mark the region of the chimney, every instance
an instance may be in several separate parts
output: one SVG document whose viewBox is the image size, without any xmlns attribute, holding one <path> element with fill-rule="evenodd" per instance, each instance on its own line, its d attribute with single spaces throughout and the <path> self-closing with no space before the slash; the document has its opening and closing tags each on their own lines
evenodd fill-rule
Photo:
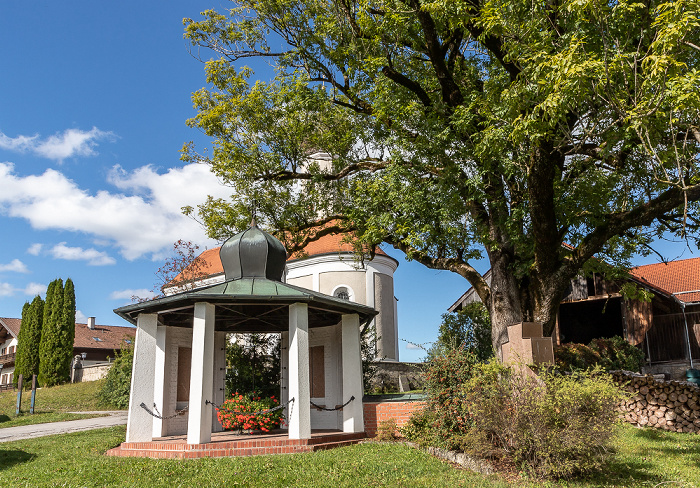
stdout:
<svg viewBox="0 0 700 488">
<path fill-rule="evenodd" d="M 96 318 L 94 317 L 88 317 L 87 328 L 91 330 L 94 330 L 95 328 L 95 324 Z"/>
</svg>

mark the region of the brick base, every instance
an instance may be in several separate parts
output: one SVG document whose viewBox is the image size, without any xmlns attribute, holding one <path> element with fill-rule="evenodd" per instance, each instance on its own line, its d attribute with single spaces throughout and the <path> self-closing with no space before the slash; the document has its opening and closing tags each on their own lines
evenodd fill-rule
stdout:
<svg viewBox="0 0 700 488">
<path fill-rule="evenodd" d="M 187 444 L 185 436 L 178 436 L 156 439 L 151 442 L 122 443 L 121 445 L 106 452 L 106 456 L 127 457 L 146 457 L 160 459 L 191 459 L 207 457 L 220 457 L 247 456 L 269 454 L 286 454 L 315 451 L 355 444 L 365 437 L 365 433 L 319 432 L 314 432 L 311 439 L 288 439 L 286 433 L 279 433 L 267 435 L 236 435 L 229 432 L 212 434 L 212 442 L 204 444 Z"/>
<path fill-rule="evenodd" d="M 364 416 L 365 432 L 368 437 L 374 437 L 381 422 L 390 419 L 395 419 L 398 427 L 404 426 L 408 421 L 413 412 L 422 408 L 426 405 L 424 401 L 408 401 L 406 402 L 369 402 L 363 403 L 363 412 Z"/>
</svg>

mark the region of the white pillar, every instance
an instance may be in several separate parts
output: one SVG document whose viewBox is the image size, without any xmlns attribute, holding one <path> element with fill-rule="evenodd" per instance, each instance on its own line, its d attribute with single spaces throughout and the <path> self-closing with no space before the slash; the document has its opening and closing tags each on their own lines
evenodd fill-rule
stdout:
<svg viewBox="0 0 700 488">
<path fill-rule="evenodd" d="M 281 370 L 280 373 L 280 404 L 286 404 L 289 399 L 289 347 L 289 332 L 281 332 L 281 349 L 280 366 Z M 286 416 L 290 411 L 290 407 L 284 410 Z M 286 424 L 283 428 L 287 429 Z"/>
<path fill-rule="evenodd" d="M 154 401 L 162 416 L 166 416 L 168 403 L 166 400 L 165 375 L 165 360 L 166 338 L 166 326 L 162 325 L 158 325 L 156 335 L 155 367 L 154 384 Z M 153 418 L 153 431 L 152 435 L 154 438 L 163 436 L 164 432 L 164 423 L 163 419 Z"/>
<path fill-rule="evenodd" d="M 218 405 L 222 405 L 225 399 L 226 339 L 226 332 L 214 332 L 214 368 L 212 394 L 212 401 Z M 224 430 L 216 415 L 215 407 L 212 411 L 212 432 L 220 432 Z"/>
<path fill-rule="evenodd" d="M 287 420 L 288 426 L 288 435 L 290 439 L 307 439 L 311 437 L 310 414 L 309 349 L 308 324 L 308 305 L 304 303 L 296 303 L 289 306 L 289 346 L 288 350 L 289 364 L 288 369 L 289 386 L 288 390 L 289 398 L 295 399 L 288 410 L 290 413 Z"/>
<path fill-rule="evenodd" d="M 154 386 L 157 324 L 158 314 L 139 314 L 137 321 L 137 329 L 136 333 L 130 392 L 129 409 L 126 438 L 126 442 L 152 442 L 153 423 L 154 417 L 141 407 L 141 402 L 152 410 L 154 401 Z"/>
<path fill-rule="evenodd" d="M 342 388 L 343 394 L 342 403 L 347 402 L 353 395 L 355 399 L 343 408 L 343 432 L 363 432 L 364 428 L 362 400 L 363 394 L 362 369 L 360 343 L 360 335 L 359 318 L 357 314 L 342 315 Z"/>
<path fill-rule="evenodd" d="M 195 303 L 193 328 L 191 366 L 187 440 L 187 444 L 201 444 L 211 441 L 212 423 L 212 404 L 205 404 L 206 400 L 212 400 L 211 395 L 213 382 L 214 346 L 214 331 L 215 309 L 214 304 L 200 303 Z"/>
</svg>

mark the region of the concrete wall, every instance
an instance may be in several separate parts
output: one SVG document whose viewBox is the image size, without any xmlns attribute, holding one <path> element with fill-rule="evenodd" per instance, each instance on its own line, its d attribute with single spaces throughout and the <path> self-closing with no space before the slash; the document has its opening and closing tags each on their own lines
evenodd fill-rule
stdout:
<svg viewBox="0 0 700 488">
<path fill-rule="evenodd" d="M 642 373 L 651 375 L 660 374 L 664 374 L 667 379 L 681 381 L 685 381 L 686 377 L 686 372 L 690 367 L 690 362 L 686 360 L 681 361 L 677 361 L 660 363 L 642 366 Z M 694 368 L 699 368 L 700 364 L 696 361 L 694 361 Z"/>
<path fill-rule="evenodd" d="M 376 364 L 377 368 L 376 374 L 371 382 L 371 390 L 384 393 L 393 392 L 402 392 L 420 389 L 423 387 L 423 380 L 422 375 L 425 367 L 425 363 L 391 362 L 381 362 Z"/>
<path fill-rule="evenodd" d="M 311 396 L 311 401 L 326 408 L 333 408 L 337 405 L 343 403 L 342 398 L 342 356 L 340 332 L 340 325 L 327 327 L 315 328 L 310 329 L 309 338 L 309 347 L 324 346 L 324 364 L 325 396 L 321 398 Z M 311 407 L 311 429 L 342 429 L 342 411 L 327 412 Z"/>
<path fill-rule="evenodd" d="M 111 368 L 113 363 L 98 363 L 100 364 L 87 365 L 81 368 L 75 369 L 73 383 L 96 381 L 105 377 Z"/>
<path fill-rule="evenodd" d="M 334 291 L 340 286 L 345 286 L 351 290 L 351 300 L 355 302 L 364 304 L 366 295 L 366 282 L 364 272 L 362 271 L 352 270 L 354 271 L 337 271 L 320 273 L 319 278 L 320 287 L 319 291 L 327 295 L 334 295 Z"/>
</svg>

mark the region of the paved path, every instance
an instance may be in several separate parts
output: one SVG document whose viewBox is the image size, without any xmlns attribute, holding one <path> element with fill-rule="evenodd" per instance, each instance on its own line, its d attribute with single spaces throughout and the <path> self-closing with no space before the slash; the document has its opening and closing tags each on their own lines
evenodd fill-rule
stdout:
<svg viewBox="0 0 700 488">
<path fill-rule="evenodd" d="M 120 425 L 125 425 L 127 421 L 127 411 L 107 411 L 103 412 L 75 412 L 82 413 L 109 414 L 109 416 L 58 422 L 37 424 L 5 428 L 0 428 L 0 443 L 18 440 L 72 432 L 82 431 L 102 428 Z"/>
</svg>

